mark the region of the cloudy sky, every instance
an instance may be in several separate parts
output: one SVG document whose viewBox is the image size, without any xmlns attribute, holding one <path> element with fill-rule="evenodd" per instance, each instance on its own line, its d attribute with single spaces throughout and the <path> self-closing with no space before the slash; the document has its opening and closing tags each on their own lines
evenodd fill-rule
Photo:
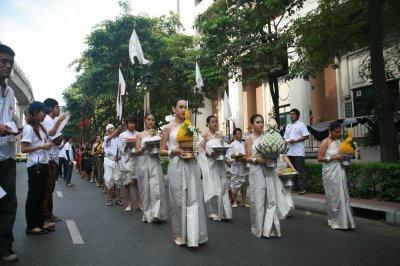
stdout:
<svg viewBox="0 0 400 266">
<path fill-rule="evenodd" d="M 62 93 L 75 79 L 76 74 L 73 69 L 67 66 L 74 60 L 78 58 L 85 49 L 84 40 L 94 26 L 101 21 L 116 18 L 122 11 L 118 5 L 118 0 L 0 0 L 1 22 L 0 41 L 12 47 L 16 53 L 15 59 L 30 81 L 33 89 L 35 100 L 43 101 L 46 97 L 53 97 L 63 104 Z M 177 0 L 131 0 L 133 13 L 146 13 L 150 16 L 156 16 L 167 14 L 171 11 L 176 12 Z M 181 11 L 184 24 L 191 23 L 187 21 L 193 11 L 188 9 L 187 4 L 190 0 L 181 0 Z"/>
</svg>

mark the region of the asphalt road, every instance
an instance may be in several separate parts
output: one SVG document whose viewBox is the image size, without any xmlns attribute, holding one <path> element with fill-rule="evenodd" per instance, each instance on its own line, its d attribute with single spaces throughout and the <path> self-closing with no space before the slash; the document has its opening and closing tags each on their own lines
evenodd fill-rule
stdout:
<svg viewBox="0 0 400 266">
<path fill-rule="evenodd" d="M 24 215 L 27 190 L 27 177 L 25 163 L 17 163 L 17 174 L 18 213 L 14 229 L 15 240 L 14 247 L 20 258 L 16 265 L 144 265 L 352 265 L 400 265 L 400 228 L 387 225 L 381 222 L 359 218 L 355 218 L 357 229 L 352 231 L 335 231 L 328 228 L 325 215 L 309 214 L 303 211 L 293 211 L 291 218 L 281 221 L 282 238 L 257 238 L 250 233 L 249 208 L 234 208 L 234 219 L 230 222 L 207 221 L 209 241 L 197 248 L 179 247 L 172 243 L 171 220 L 158 224 L 149 224 L 141 222 L 141 212 L 137 211 L 126 213 L 123 207 L 106 205 L 106 197 L 95 185 L 79 179 L 74 168 L 72 182 L 76 185 L 69 189 L 61 179 L 57 184 L 54 196 L 54 213 L 64 220 L 57 223 L 56 232 L 41 236 L 25 235 L 25 219 Z M 83 244 L 74 244 L 65 220 L 74 221 L 83 240 Z M 60 191 L 64 197 L 59 197 Z"/>
</svg>

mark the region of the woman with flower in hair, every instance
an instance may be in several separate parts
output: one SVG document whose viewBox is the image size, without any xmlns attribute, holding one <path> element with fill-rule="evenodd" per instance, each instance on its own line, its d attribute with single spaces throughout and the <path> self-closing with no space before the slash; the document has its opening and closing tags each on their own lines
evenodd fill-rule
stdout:
<svg viewBox="0 0 400 266">
<path fill-rule="evenodd" d="M 155 116 L 151 113 L 147 113 L 144 118 L 145 127 L 143 132 L 139 133 L 136 138 L 136 155 L 138 156 L 137 167 L 137 178 L 143 209 L 143 216 L 142 221 L 149 223 L 161 221 L 165 220 L 168 216 L 167 202 L 166 195 L 163 172 L 158 153 L 154 154 L 150 154 L 150 146 L 146 144 L 147 141 L 156 140 L 160 140 L 159 134 L 155 128 Z"/>
<path fill-rule="evenodd" d="M 339 148 L 341 144 L 339 140 L 341 133 L 341 125 L 336 122 L 331 122 L 329 126 L 329 137 L 322 141 L 317 158 L 319 162 L 323 162 L 322 174 L 323 182 L 326 198 L 327 215 L 328 221 L 328 226 L 333 229 L 344 229 L 355 228 L 355 225 L 351 210 L 346 178 L 346 174 L 345 170 L 341 164 L 341 160 L 345 159 L 345 155 L 340 154 Z"/>
<path fill-rule="evenodd" d="M 171 109 L 175 114 L 175 118 L 164 128 L 161 139 L 160 148 L 160 156 L 170 156 L 168 168 L 169 194 L 171 205 L 171 211 L 173 231 L 173 240 L 176 245 L 187 245 L 190 247 L 196 247 L 200 244 L 208 241 L 202 184 L 200 178 L 202 174 L 195 152 L 191 153 L 179 147 L 177 136 L 180 130 L 189 128 L 190 121 L 188 120 L 187 101 L 180 98 L 175 101 Z M 193 143 L 193 149 L 196 148 L 197 143 Z"/>
<path fill-rule="evenodd" d="M 42 103 L 34 100 L 29 107 L 29 115 L 27 119 L 27 124 L 23 130 L 21 142 L 21 152 L 28 153 L 27 167 L 28 175 L 28 192 L 25 213 L 27 224 L 26 234 L 38 235 L 41 234 L 46 234 L 50 231 L 54 231 L 54 223 L 45 223 L 45 218 L 43 210 L 43 205 L 49 168 L 48 161 L 49 161 L 47 151 L 54 144 L 48 141 L 47 131 L 42 124 L 47 113 L 52 111 Z"/>
<path fill-rule="evenodd" d="M 213 185 L 212 191 L 203 191 L 207 195 L 206 199 L 207 213 L 209 218 L 216 221 L 227 220 L 232 219 L 232 208 L 229 197 L 228 190 L 230 181 L 227 176 L 227 169 L 224 161 L 216 160 L 220 153 L 212 149 L 215 147 L 219 147 L 224 146 L 224 137 L 222 132 L 218 131 L 218 121 L 216 116 L 210 114 L 206 120 L 208 131 L 203 134 L 203 139 L 202 146 L 206 151 L 210 177 L 210 180 Z"/>
</svg>

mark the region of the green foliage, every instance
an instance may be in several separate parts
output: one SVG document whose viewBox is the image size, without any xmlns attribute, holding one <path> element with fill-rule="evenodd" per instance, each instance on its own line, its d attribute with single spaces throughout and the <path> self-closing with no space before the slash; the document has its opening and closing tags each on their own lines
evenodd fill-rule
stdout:
<svg viewBox="0 0 400 266">
<path fill-rule="evenodd" d="M 366 162 L 352 162 L 352 164 L 348 167 L 346 171 L 348 188 L 350 196 L 353 197 L 368 199 L 376 199 L 396 202 L 400 202 L 400 165 L 392 163 Z M 324 193 L 322 182 L 322 164 L 313 163 L 307 162 L 306 165 L 308 181 L 308 191 L 315 193 Z"/>
<path fill-rule="evenodd" d="M 288 78 L 292 78 L 300 76 L 308 77 L 317 71 L 321 70 L 330 65 L 336 67 L 334 58 L 355 50 L 360 49 L 368 46 L 368 40 L 370 32 L 368 21 L 368 1 L 360 0 L 347 1 L 337 0 L 322 0 L 318 2 L 318 7 L 314 9 L 304 16 L 292 20 L 289 30 L 294 37 L 290 45 L 296 53 L 296 57 L 291 66 Z M 400 31 L 400 18 L 398 14 L 400 11 L 400 1 L 381 0 L 381 10 L 383 26 L 383 30 L 382 34 L 387 45 L 394 42 L 394 38 L 398 40 Z"/>
<path fill-rule="evenodd" d="M 291 41 L 292 37 L 283 23 L 302 7 L 304 0 L 286 0 L 282 1 L 268 0 L 257 0 L 253 1 L 243 0 L 226 0 L 217 1 L 205 12 L 196 19 L 195 26 L 201 33 L 200 46 L 200 55 L 202 63 L 202 69 L 206 72 L 216 76 L 223 75 L 247 82 L 253 82 L 268 81 L 274 105 L 279 105 L 278 77 L 287 74 L 287 44 Z M 280 108 L 276 108 L 278 113 Z"/>
<path fill-rule="evenodd" d="M 169 162 L 169 158 L 167 157 L 161 157 L 161 163 L 164 176 L 165 175 L 167 174 L 168 166 Z"/>
<path fill-rule="evenodd" d="M 144 115 L 143 108 L 144 96 L 146 92 L 150 91 L 150 108 L 156 118 L 159 127 L 166 123 L 164 119 L 166 115 L 170 114 L 173 101 L 180 96 L 193 103 L 195 98 L 199 107 L 204 106 L 204 95 L 200 93 L 194 93 L 195 78 L 195 62 L 196 54 L 194 37 L 177 33 L 177 28 L 181 26 L 176 15 L 157 17 L 135 16 L 129 15 L 129 1 L 120 0 L 119 3 L 123 10 L 123 14 L 113 20 L 107 20 L 96 25 L 86 39 L 87 49 L 70 65 L 74 66 L 78 75 L 76 80 L 64 93 L 67 109 L 71 115 L 71 124 L 77 127 L 80 119 L 91 118 L 92 132 L 104 131 L 104 126 L 108 123 L 116 123 L 116 103 L 118 84 L 118 69 L 120 65 L 127 87 L 128 95 L 125 96 L 124 112 L 123 116 L 134 114 L 138 117 L 138 129 L 142 128 Z M 137 63 L 132 66 L 128 54 L 129 40 L 134 28 L 138 34 L 146 59 L 150 60 L 152 64 L 142 65 Z M 144 77 L 146 73 L 151 73 L 152 79 L 145 89 L 145 81 Z"/>
</svg>

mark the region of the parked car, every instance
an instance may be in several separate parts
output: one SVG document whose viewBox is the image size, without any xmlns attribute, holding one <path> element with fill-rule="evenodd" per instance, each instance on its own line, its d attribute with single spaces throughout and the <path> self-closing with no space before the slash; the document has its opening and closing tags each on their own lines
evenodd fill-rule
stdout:
<svg viewBox="0 0 400 266">
<path fill-rule="evenodd" d="M 16 162 L 26 162 L 27 160 L 27 154 L 23 153 L 19 153 L 21 154 L 17 154 L 16 157 Z"/>
</svg>

